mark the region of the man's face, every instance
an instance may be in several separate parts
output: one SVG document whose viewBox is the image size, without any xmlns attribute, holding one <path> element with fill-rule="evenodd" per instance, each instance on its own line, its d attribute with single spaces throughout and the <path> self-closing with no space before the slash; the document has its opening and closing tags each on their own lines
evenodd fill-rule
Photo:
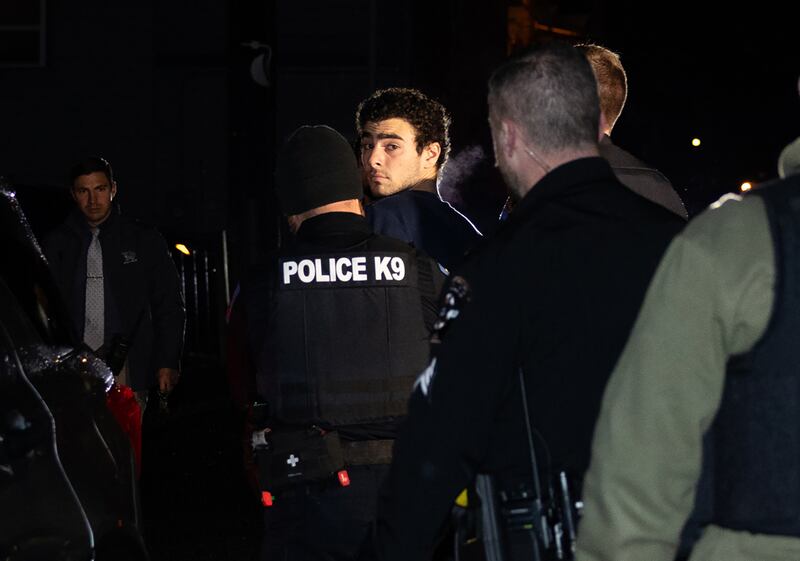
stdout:
<svg viewBox="0 0 800 561">
<path fill-rule="evenodd" d="M 417 150 L 415 128 L 407 121 L 400 118 L 392 118 L 381 121 L 365 123 L 361 138 L 361 160 L 373 195 L 380 197 L 389 196 L 411 188 L 425 180 L 436 178 L 437 170 L 435 163 L 431 163 L 431 156 L 424 148 L 421 154 Z"/>
<path fill-rule="evenodd" d="M 104 172 L 93 172 L 88 174 L 77 177 L 73 184 L 72 195 L 82 213 L 85 217 L 90 226 L 96 226 L 104 221 L 109 215 L 111 211 L 112 200 L 116 193 L 116 184 L 110 184 L 109 180 Z"/>
</svg>

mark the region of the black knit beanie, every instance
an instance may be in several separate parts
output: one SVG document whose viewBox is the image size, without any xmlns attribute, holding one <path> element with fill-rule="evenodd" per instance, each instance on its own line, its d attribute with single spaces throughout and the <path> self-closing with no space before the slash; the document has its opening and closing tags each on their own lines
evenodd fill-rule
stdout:
<svg viewBox="0 0 800 561">
<path fill-rule="evenodd" d="M 301 126 L 292 133 L 278 154 L 276 169 L 276 191 L 283 213 L 288 216 L 301 213 L 326 204 L 345 200 L 362 198 L 361 176 L 353 150 L 345 138 L 335 130 L 325 125 Z"/>
</svg>

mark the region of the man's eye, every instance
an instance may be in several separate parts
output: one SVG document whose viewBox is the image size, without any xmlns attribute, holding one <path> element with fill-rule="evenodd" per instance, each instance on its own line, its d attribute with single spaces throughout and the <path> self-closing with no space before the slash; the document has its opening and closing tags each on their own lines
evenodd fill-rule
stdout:
<svg viewBox="0 0 800 561">
<path fill-rule="evenodd" d="M 367 143 L 362 143 L 361 146 L 361 150 L 364 151 L 371 150 L 375 147 L 371 144 Z"/>
<path fill-rule="evenodd" d="M 389 151 L 393 151 L 396 150 L 400 148 L 400 146 L 396 144 L 390 144 L 385 148 Z"/>
</svg>

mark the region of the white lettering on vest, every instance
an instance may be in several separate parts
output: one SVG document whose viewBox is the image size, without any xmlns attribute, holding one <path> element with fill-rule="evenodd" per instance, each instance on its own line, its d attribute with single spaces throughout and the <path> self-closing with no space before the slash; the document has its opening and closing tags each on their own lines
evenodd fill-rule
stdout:
<svg viewBox="0 0 800 561">
<path fill-rule="evenodd" d="M 393 256 L 374 256 L 374 269 L 369 269 L 366 255 L 365 256 L 345 257 L 303 259 L 299 261 L 286 261 L 282 263 L 282 276 L 284 285 L 290 285 L 295 278 L 304 284 L 315 283 L 324 284 L 334 282 L 363 282 L 371 280 L 371 276 L 376 281 L 402 281 L 406 275 L 406 264 L 402 257 Z"/>
<path fill-rule="evenodd" d="M 306 259 L 300 261 L 298 265 L 298 278 L 304 283 L 308 283 L 312 281 L 314 277 L 314 266 L 313 261 Z"/>
<path fill-rule="evenodd" d="M 393 276 L 394 280 L 399 281 L 404 279 L 405 275 L 405 264 L 403 260 L 399 257 L 393 257 L 391 261 L 391 267 L 393 272 Z"/>
<path fill-rule="evenodd" d="M 367 281 L 368 277 L 366 273 L 366 257 L 362 256 L 352 258 L 353 281 Z"/>
<path fill-rule="evenodd" d="M 314 260 L 316 272 L 316 282 L 330 282 L 331 279 L 330 275 L 324 274 L 322 271 L 322 259 L 316 259 Z"/>
<path fill-rule="evenodd" d="M 349 259 L 342 257 L 337 260 L 335 268 L 336 275 L 338 279 L 345 282 L 349 282 L 352 278 L 352 272 L 349 270 L 345 270 L 345 267 L 350 267 L 351 264 Z"/>
<path fill-rule="evenodd" d="M 297 273 L 298 267 L 296 262 L 292 261 L 288 261 L 283 263 L 283 284 L 289 284 L 291 276 Z"/>
<path fill-rule="evenodd" d="M 389 269 L 389 265 L 390 257 L 383 257 L 377 256 L 374 258 L 375 270 L 375 280 L 391 280 L 391 274 Z"/>
</svg>

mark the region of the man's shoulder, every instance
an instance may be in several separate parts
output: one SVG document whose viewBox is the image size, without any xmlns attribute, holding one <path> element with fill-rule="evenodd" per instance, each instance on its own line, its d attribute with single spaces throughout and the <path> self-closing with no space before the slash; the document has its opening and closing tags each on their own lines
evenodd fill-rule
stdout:
<svg viewBox="0 0 800 561">
<path fill-rule="evenodd" d="M 629 152 L 613 143 L 610 138 L 606 137 L 598 146 L 601 156 L 608 161 L 612 168 L 637 168 L 651 169 L 648 165 L 633 155 Z"/>
<path fill-rule="evenodd" d="M 765 205 L 761 197 L 753 194 L 742 196 L 730 193 L 723 196 L 690 222 L 681 234 L 680 238 L 699 245 L 717 247 L 722 244 L 729 245 L 732 252 L 737 253 L 736 246 L 746 247 L 748 238 L 754 229 L 759 228 L 766 229 L 768 221 Z M 712 253 L 718 251 L 713 248 Z"/>
<path fill-rule="evenodd" d="M 645 233 L 654 233 L 662 232 L 671 236 L 680 231 L 686 225 L 686 216 L 651 194 L 643 193 L 627 184 L 618 176 L 617 169 L 611 168 L 614 174 L 597 183 L 598 188 L 585 195 L 587 209 L 596 219 L 587 222 L 587 227 L 615 227 L 641 230 Z M 668 182 L 664 185 L 671 191 L 681 209 L 683 209 L 682 203 Z"/>
<path fill-rule="evenodd" d="M 152 224 L 138 217 L 131 217 L 124 215 L 120 215 L 116 217 L 120 228 L 126 229 L 146 235 L 158 234 L 157 228 Z"/>
<path fill-rule="evenodd" d="M 504 224 L 492 237 L 480 237 L 466 254 L 463 260 L 455 270 L 451 271 L 452 275 L 460 275 L 476 282 L 481 279 L 481 284 L 487 281 L 491 284 L 500 283 L 509 283 L 516 278 L 520 264 L 526 261 L 531 257 L 528 241 L 536 238 L 533 229 L 536 224 L 532 221 L 523 221 L 515 224 Z"/>
<path fill-rule="evenodd" d="M 369 210 L 375 217 L 396 216 L 413 214 L 440 212 L 443 207 L 450 207 L 445 203 L 435 194 L 429 192 L 419 191 L 415 191 L 410 189 L 375 201 L 370 205 Z"/>
<path fill-rule="evenodd" d="M 613 143 L 611 139 L 607 138 L 599 144 L 600 155 L 608 161 L 617 177 L 624 186 L 641 196 L 665 208 L 686 220 L 688 216 L 682 200 L 668 178 L 658 170 Z"/>
<path fill-rule="evenodd" d="M 131 217 L 121 215 L 117 217 L 117 226 L 123 235 L 135 238 L 139 244 L 143 244 L 147 246 L 159 246 L 166 243 L 164 237 L 160 232 L 155 225 L 139 218 Z"/>
<path fill-rule="evenodd" d="M 42 248 L 46 256 L 51 260 L 55 258 L 55 253 L 64 251 L 70 247 L 76 247 L 80 244 L 81 234 L 72 217 L 68 218 L 50 230 L 42 236 Z"/>
<path fill-rule="evenodd" d="M 373 210 L 386 211 L 415 205 L 415 200 L 412 194 L 412 189 L 406 189 L 406 190 L 375 200 L 369 205 Z"/>
<path fill-rule="evenodd" d="M 376 233 L 367 241 L 367 248 L 371 251 L 388 251 L 406 253 L 410 253 L 414 251 L 414 248 L 407 243 L 401 240 L 381 234 Z"/>
<path fill-rule="evenodd" d="M 414 259 L 425 262 L 436 263 L 425 251 L 399 239 L 381 234 L 376 233 L 370 239 L 367 244 L 368 251 L 373 251 L 405 254 Z"/>
<path fill-rule="evenodd" d="M 376 231 L 402 237 L 407 237 L 406 226 L 406 220 L 410 215 L 412 208 L 403 193 L 394 195 L 377 200 L 365 207 L 365 214 L 367 219 L 370 224 Z"/>
</svg>

